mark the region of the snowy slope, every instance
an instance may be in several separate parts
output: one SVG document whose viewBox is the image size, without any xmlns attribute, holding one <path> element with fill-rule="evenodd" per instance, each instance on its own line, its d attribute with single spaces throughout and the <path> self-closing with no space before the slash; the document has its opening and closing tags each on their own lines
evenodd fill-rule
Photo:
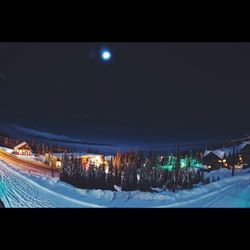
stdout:
<svg viewBox="0 0 250 250">
<path fill-rule="evenodd" d="M 40 180 L 41 183 L 46 184 L 53 184 L 56 179 L 50 179 L 40 176 L 22 174 L 10 167 L 0 161 L 0 197 L 4 203 L 6 207 L 100 207 L 97 205 L 67 197 L 62 194 L 57 193 L 50 189 L 46 188 L 46 185 L 40 185 L 38 181 L 34 181 L 34 179 Z"/>
<path fill-rule="evenodd" d="M 6 147 L 1 147 L 0 145 L 0 150 L 7 151 L 5 152 L 12 153 L 13 151 L 14 150 Z"/>
<path fill-rule="evenodd" d="M 236 176 L 230 178 L 230 171 L 228 170 L 217 172 L 220 176 L 220 181 L 215 182 L 188 190 L 184 190 L 173 193 L 168 191 L 160 190 L 156 193 L 135 191 L 131 192 L 94 190 L 84 190 L 78 189 L 55 178 L 45 177 L 22 172 L 0 161 L 0 197 L 7 207 L 250 207 L 250 173 L 248 169 L 236 171 Z M 214 172 L 209 174 L 217 176 Z"/>
</svg>

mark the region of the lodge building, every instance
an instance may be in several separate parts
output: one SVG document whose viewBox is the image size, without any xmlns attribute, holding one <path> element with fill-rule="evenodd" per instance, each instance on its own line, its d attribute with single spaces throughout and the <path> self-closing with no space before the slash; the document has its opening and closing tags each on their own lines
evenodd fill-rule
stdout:
<svg viewBox="0 0 250 250">
<path fill-rule="evenodd" d="M 98 167 L 99 166 L 102 164 L 103 164 L 106 166 L 108 166 L 109 161 L 111 160 L 111 156 L 106 156 L 99 154 L 87 154 L 81 153 L 83 154 L 75 153 L 67 153 L 67 154 L 70 158 L 73 154 L 73 156 L 78 156 L 81 158 L 82 164 L 85 167 L 89 167 L 90 164 L 92 164 Z M 50 166 L 54 165 L 53 166 L 60 168 L 61 166 L 62 159 L 64 154 L 57 153 L 53 154 L 46 153 L 45 156 L 45 162 L 47 162 Z"/>
<path fill-rule="evenodd" d="M 23 142 L 14 147 L 14 149 L 13 153 L 17 155 L 21 155 L 30 156 L 32 155 L 32 150 L 29 145 L 25 142 Z"/>
<path fill-rule="evenodd" d="M 245 141 L 240 144 L 225 148 L 213 150 L 206 150 L 204 153 L 202 159 L 204 167 L 205 166 L 210 170 L 214 170 L 223 167 L 231 167 L 227 161 L 228 156 L 231 154 L 231 155 L 236 154 L 236 159 L 235 166 L 242 167 L 246 166 L 250 166 L 250 141 Z"/>
<path fill-rule="evenodd" d="M 204 154 L 202 159 L 203 161 L 203 165 L 207 167 L 210 170 L 215 170 L 225 166 L 226 162 L 225 157 L 225 153 L 221 150 L 206 150 Z"/>
<path fill-rule="evenodd" d="M 250 165 L 250 141 L 249 141 L 242 143 L 239 151 L 240 157 L 243 162 L 249 165 Z"/>
</svg>

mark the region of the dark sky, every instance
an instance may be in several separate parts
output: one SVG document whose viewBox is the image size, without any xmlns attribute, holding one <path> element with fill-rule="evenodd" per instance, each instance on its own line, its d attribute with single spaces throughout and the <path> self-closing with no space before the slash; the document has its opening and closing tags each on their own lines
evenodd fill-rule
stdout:
<svg viewBox="0 0 250 250">
<path fill-rule="evenodd" d="M 244 43 L 0 43 L 0 113 L 2 122 L 19 124 L 25 127 L 47 130 L 54 133 L 76 136 L 83 138 L 93 138 L 131 144 L 163 144 L 172 141 L 196 141 L 221 138 L 232 138 L 243 135 L 250 130 L 249 98 L 250 70 L 250 43 Z M 107 63 L 100 60 L 99 52 L 102 47 L 108 47 L 112 53 L 112 60 Z"/>
</svg>

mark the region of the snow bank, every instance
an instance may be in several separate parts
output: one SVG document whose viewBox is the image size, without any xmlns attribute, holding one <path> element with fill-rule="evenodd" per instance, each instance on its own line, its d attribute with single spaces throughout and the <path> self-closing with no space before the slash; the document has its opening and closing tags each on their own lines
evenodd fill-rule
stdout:
<svg viewBox="0 0 250 250">
<path fill-rule="evenodd" d="M 220 180 L 223 179 L 230 177 L 231 177 L 232 173 L 232 170 L 227 168 L 220 168 L 220 169 L 208 172 L 205 173 L 205 175 L 211 179 L 214 177 L 216 180 L 217 178 L 218 176 Z M 249 169 L 236 169 L 235 171 L 235 175 L 239 175 L 244 174 L 249 172 Z"/>
</svg>

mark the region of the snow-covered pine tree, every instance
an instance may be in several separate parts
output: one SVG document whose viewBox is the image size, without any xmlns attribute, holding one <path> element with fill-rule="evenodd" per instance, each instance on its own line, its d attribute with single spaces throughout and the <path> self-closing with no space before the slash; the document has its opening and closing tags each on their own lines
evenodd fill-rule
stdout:
<svg viewBox="0 0 250 250">
<path fill-rule="evenodd" d="M 69 181 L 69 159 L 68 155 L 64 154 L 62 158 L 62 165 L 60 171 L 60 180 L 67 182 Z"/>
<path fill-rule="evenodd" d="M 233 146 L 233 150 L 232 161 L 232 176 L 234 176 L 235 170 L 235 166 L 237 163 L 237 158 L 238 158 L 237 154 L 235 150 L 235 146 Z"/>
<path fill-rule="evenodd" d="M 137 185 L 139 190 L 142 191 L 149 191 L 151 190 L 150 183 L 150 182 L 147 176 L 147 170 L 145 166 L 144 166 L 139 169 L 139 176 L 138 185 Z"/>
<path fill-rule="evenodd" d="M 134 164 L 132 164 L 131 169 L 131 178 L 130 176 L 131 180 L 131 190 L 136 190 L 137 188 L 137 166 Z"/>
<path fill-rule="evenodd" d="M 225 158 L 227 162 L 229 168 L 230 167 L 231 167 L 232 160 L 232 156 L 230 152 L 229 152 L 227 156 L 226 155 L 225 153 L 225 157 L 227 158 Z"/>
<path fill-rule="evenodd" d="M 138 169 L 142 168 L 145 161 L 143 152 L 139 152 L 138 155 L 137 165 L 137 169 Z"/>
<path fill-rule="evenodd" d="M 81 182 L 82 189 L 83 188 L 87 188 L 87 171 L 85 166 L 82 166 L 82 170 L 80 178 Z"/>
<path fill-rule="evenodd" d="M 114 157 L 114 165 L 120 168 L 121 166 L 121 152 L 117 152 L 115 156 Z"/>
<path fill-rule="evenodd" d="M 74 181 L 76 186 L 82 188 L 80 187 L 84 187 L 83 178 L 82 180 L 83 176 L 83 170 L 82 161 L 80 157 L 79 156 L 75 156 L 74 159 Z"/>
<path fill-rule="evenodd" d="M 105 169 L 105 165 L 103 164 L 101 165 L 95 169 L 95 188 L 98 189 L 103 189 L 103 190 L 107 188 L 106 177 Z"/>
<path fill-rule="evenodd" d="M 157 188 L 161 188 L 163 184 L 163 173 L 164 169 L 163 171 L 159 165 L 156 170 L 156 177 L 157 175 L 156 182 L 156 186 Z"/>
<path fill-rule="evenodd" d="M 110 161 L 109 164 L 108 168 L 107 181 L 107 189 L 112 190 L 114 190 L 114 173 L 113 173 L 114 171 L 112 161 Z"/>
<path fill-rule="evenodd" d="M 116 165 L 114 168 L 114 185 L 120 186 L 121 184 L 121 178 L 119 178 L 119 173 L 120 175 L 119 171 L 120 172 L 118 167 Z"/>
<path fill-rule="evenodd" d="M 179 150 L 179 146 L 177 143 L 176 148 L 176 160 L 174 172 L 175 172 L 175 176 L 174 181 L 176 185 L 178 183 L 179 175 L 179 171 L 181 166 L 180 165 L 180 155 Z"/>
<path fill-rule="evenodd" d="M 123 173 L 122 172 L 121 186 L 121 190 L 124 191 L 129 191 L 129 170 L 128 166 L 124 166 Z"/>
<path fill-rule="evenodd" d="M 88 188 L 93 189 L 94 189 L 96 185 L 95 174 L 95 167 L 92 163 L 90 164 L 89 165 L 89 166 L 87 170 L 87 184 Z"/>
</svg>

